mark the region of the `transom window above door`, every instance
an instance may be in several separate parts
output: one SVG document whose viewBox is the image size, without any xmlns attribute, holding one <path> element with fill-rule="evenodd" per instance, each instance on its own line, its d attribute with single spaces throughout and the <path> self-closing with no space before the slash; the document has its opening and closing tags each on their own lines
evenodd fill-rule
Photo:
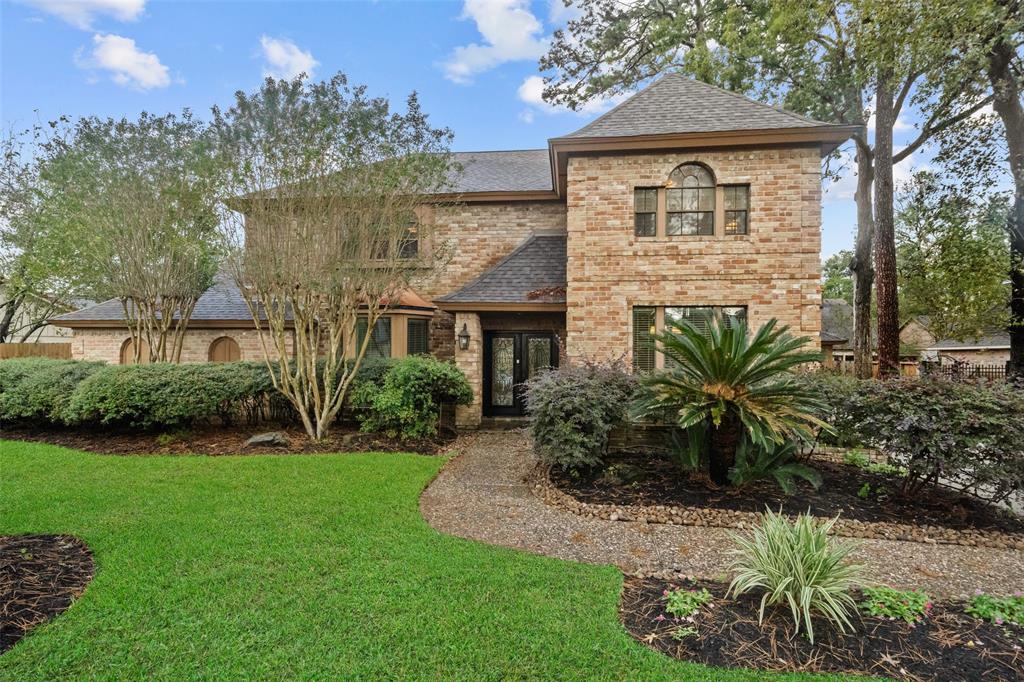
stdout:
<svg viewBox="0 0 1024 682">
<path fill-rule="evenodd" d="M 634 192 L 634 234 L 638 237 L 652 237 L 742 235 L 747 234 L 749 221 L 749 185 L 718 185 L 710 168 L 698 163 L 685 163 L 674 169 L 663 187 L 635 187 Z"/>
</svg>

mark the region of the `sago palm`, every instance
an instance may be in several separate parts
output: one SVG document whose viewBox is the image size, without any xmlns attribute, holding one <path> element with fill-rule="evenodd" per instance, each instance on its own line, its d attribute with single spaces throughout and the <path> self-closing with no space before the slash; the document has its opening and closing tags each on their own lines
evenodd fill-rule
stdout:
<svg viewBox="0 0 1024 682">
<path fill-rule="evenodd" d="M 717 316 L 706 333 L 685 322 L 670 322 L 669 329 L 655 337 L 659 349 L 666 357 L 666 368 L 643 378 L 645 390 L 635 407 L 637 416 L 667 416 L 685 430 L 703 422 L 707 426 L 709 472 L 712 480 L 719 485 L 728 484 L 729 469 L 734 465 L 737 447 L 745 429 L 754 446 L 765 447 L 793 438 L 811 438 L 814 427 L 828 427 L 814 415 L 824 407 L 815 394 L 793 381 L 792 370 L 799 365 L 820 360 L 820 353 L 802 350 L 809 340 L 806 336 L 797 338 L 788 334 L 788 327 L 778 327 L 774 318 L 752 334 L 744 325 L 727 325 Z"/>
</svg>

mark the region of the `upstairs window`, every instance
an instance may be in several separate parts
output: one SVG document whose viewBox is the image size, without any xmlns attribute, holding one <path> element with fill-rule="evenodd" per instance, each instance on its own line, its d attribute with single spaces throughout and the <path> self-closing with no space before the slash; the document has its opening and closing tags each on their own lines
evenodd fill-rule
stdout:
<svg viewBox="0 0 1024 682">
<path fill-rule="evenodd" d="M 682 165 L 675 169 L 670 176 L 668 189 L 666 191 L 666 234 L 670 236 L 685 235 L 713 235 L 716 191 L 714 179 L 709 171 L 701 165 L 692 163 Z"/>
<path fill-rule="evenodd" d="M 398 249 L 399 258 L 409 260 L 417 258 L 419 254 L 418 223 L 414 214 L 409 220 L 404 236 L 399 240 Z"/>
<path fill-rule="evenodd" d="M 655 237 L 657 230 L 657 216 L 658 190 L 654 188 L 635 188 L 634 193 L 634 219 L 635 235 L 641 237 Z"/>
<path fill-rule="evenodd" d="M 723 187 L 724 201 L 724 234 L 729 235 L 746 235 L 748 230 L 749 194 L 749 185 L 735 185 Z"/>
</svg>

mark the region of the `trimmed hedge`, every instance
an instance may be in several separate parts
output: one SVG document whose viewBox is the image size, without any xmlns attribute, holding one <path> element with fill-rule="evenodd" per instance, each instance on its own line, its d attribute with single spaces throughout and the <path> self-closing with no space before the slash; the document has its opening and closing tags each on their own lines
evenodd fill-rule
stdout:
<svg viewBox="0 0 1024 682">
<path fill-rule="evenodd" d="M 50 422 L 60 424 L 67 423 L 65 413 L 72 394 L 79 383 L 104 367 L 104 363 L 67 360 L 9 360 L 0 362 L 0 422 L 25 423 L 36 424 Z"/>
<path fill-rule="evenodd" d="M 432 437 L 438 434 L 439 415 L 441 404 L 469 404 L 474 394 L 467 378 L 453 363 L 438 360 L 428 356 L 411 356 L 397 361 L 361 366 L 352 394 L 352 403 L 363 431 L 382 433 L 405 440 Z"/>
</svg>

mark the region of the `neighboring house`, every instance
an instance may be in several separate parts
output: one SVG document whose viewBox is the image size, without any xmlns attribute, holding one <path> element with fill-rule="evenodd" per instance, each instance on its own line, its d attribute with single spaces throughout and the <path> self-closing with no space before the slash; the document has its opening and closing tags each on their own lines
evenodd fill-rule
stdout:
<svg viewBox="0 0 1024 682">
<path fill-rule="evenodd" d="M 989 330 L 976 339 L 959 340 L 949 339 L 936 340 L 923 350 L 922 357 L 938 361 L 943 364 L 963 363 L 1004 366 L 1010 361 L 1010 337 L 1007 330 Z"/>
<path fill-rule="evenodd" d="M 820 326 L 820 237 L 821 159 L 849 137 L 854 128 L 821 123 L 676 75 L 666 76 L 576 132 L 549 140 L 546 149 L 456 153 L 463 170 L 452 193 L 425 209 L 418 218 L 436 226 L 435 237 L 452 244 L 452 256 L 441 275 L 418 284 L 374 331 L 375 353 L 394 356 L 423 351 L 454 360 L 476 388 L 474 403 L 458 410 L 457 421 L 464 426 L 478 425 L 483 416 L 521 415 L 524 401 L 515 386 L 538 370 L 565 359 L 631 359 L 637 369 L 650 369 L 661 363 L 650 337 L 673 317 L 703 324 L 714 309 L 756 327 L 774 317 L 818 343 Z M 222 279 L 198 302 L 182 355 L 185 361 L 261 358 L 253 324 L 234 284 Z M 128 340 L 117 303 L 109 303 L 61 317 L 61 323 L 75 330 L 74 356 L 121 362 Z"/>
<path fill-rule="evenodd" d="M 8 325 L 9 333 L 8 343 L 69 343 L 71 339 L 71 331 L 65 328 L 48 324 L 39 324 L 49 317 L 74 310 L 92 303 L 88 301 L 73 301 L 68 303 L 30 293 L 14 314 Z M 5 284 L 0 279 L 0 303 L 7 303 Z M 0 320 L 4 319 L 7 313 L 6 307 L 0 309 Z"/>
</svg>

